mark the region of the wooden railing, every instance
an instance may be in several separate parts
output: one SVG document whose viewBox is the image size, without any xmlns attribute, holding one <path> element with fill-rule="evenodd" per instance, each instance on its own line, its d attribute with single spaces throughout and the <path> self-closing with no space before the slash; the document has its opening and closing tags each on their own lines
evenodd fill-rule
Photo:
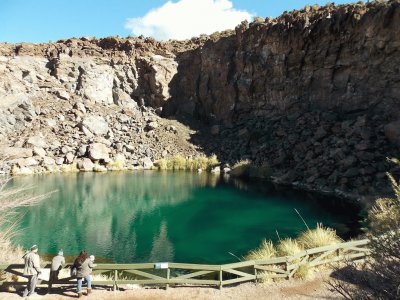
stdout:
<svg viewBox="0 0 400 300">
<path fill-rule="evenodd" d="M 121 285 L 129 284 L 152 285 L 164 285 L 168 288 L 170 284 L 179 285 L 189 284 L 198 285 L 214 285 L 220 288 L 226 285 L 265 278 L 283 278 L 290 279 L 303 264 L 312 267 L 324 264 L 329 264 L 340 261 L 362 259 L 371 252 L 367 247 L 369 240 L 357 240 L 333 245 L 305 250 L 292 256 L 280 257 L 263 260 L 253 260 L 221 265 L 189 264 L 181 263 L 149 263 L 127 264 L 98 264 L 91 274 L 103 275 L 100 280 L 94 275 L 93 285 L 113 286 L 114 290 Z M 0 265 L 0 271 L 22 277 L 23 264 L 13 264 L 11 265 Z M 54 284 L 76 284 L 76 279 L 69 277 L 58 279 Z M 23 285 L 27 282 L 6 280 L 0 281 L 0 285 Z M 48 280 L 39 280 L 38 284 L 48 284 Z M 50 264 L 44 267 L 49 268 Z"/>
</svg>

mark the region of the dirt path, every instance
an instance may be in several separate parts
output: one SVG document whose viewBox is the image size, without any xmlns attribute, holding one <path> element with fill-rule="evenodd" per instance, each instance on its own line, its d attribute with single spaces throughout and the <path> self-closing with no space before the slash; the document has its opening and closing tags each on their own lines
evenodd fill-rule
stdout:
<svg viewBox="0 0 400 300">
<path fill-rule="evenodd" d="M 226 287 L 221 290 L 215 288 L 205 287 L 172 287 L 167 290 L 155 288 L 142 288 L 140 287 L 130 290 L 114 292 L 103 289 L 95 289 L 89 297 L 86 296 L 82 299 L 117 300 L 135 299 L 146 300 L 155 299 L 159 300 L 170 299 L 178 300 L 197 299 L 210 299 L 214 300 L 237 299 L 273 299 L 299 299 L 303 300 L 314 299 L 341 299 L 341 297 L 331 292 L 326 285 L 325 281 L 327 280 L 329 274 L 319 274 L 314 277 L 316 278 L 305 281 L 296 280 L 288 281 L 284 281 L 267 285 L 263 284 L 247 283 L 231 287 Z M 45 289 L 38 289 L 39 295 L 29 299 L 55 299 L 60 300 L 76 298 L 75 290 L 72 288 L 54 291 L 56 294 L 43 295 Z M 1 292 L 0 299 L 21 299 L 21 294 Z"/>
</svg>

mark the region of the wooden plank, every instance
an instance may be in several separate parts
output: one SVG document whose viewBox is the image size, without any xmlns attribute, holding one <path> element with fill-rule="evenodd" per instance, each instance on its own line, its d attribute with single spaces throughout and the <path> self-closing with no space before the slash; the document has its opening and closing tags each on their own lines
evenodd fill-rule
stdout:
<svg viewBox="0 0 400 300">
<path fill-rule="evenodd" d="M 168 280 L 166 278 L 162 280 L 153 280 L 149 279 L 143 280 L 117 280 L 116 282 L 118 285 L 123 284 L 174 284 L 198 284 L 215 285 L 219 284 L 219 280 L 210 280 L 190 279 L 176 279 L 172 278 Z M 113 281 L 108 284 L 112 285 Z M 94 282 L 91 284 L 95 284 Z"/>
<path fill-rule="evenodd" d="M 177 279 L 171 278 L 168 283 L 173 284 L 201 284 L 218 285 L 220 281 L 216 280 L 200 279 L 186 279 L 180 280 L 182 279 Z"/>
<path fill-rule="evenodd" d="M 349 247 L 342 250 L 352 251 L 363 252 L 367 252 L 367 253 L 371 252 L 371 249 L 367 248 L 351 247 Z"/>
<path fill-rule="evenodd" d="M 174 277 L 176 279 L 186 279 L 195 277 L 204 275 L 209 274 L 214 272 L 216 271 L 199 271 L 195 272 L 187 274 L 181 275 Z"/>
<path fill-rule="evenodd" d="M 146 278 L 147 279 L 153 279 L 157 280 L 164 279 L 166 278 L 159 276 L 145 272 L 137 270 L 123 270 L 124 272 L 133 274 L 141 276 Z"/>
<path fill-rule="evenodd" d="M 23 274 L 23 272 L 21 272 L 11 269 L 10 269 L 6 271 L 5 272 L 19 276 L 24 277 L 25 277 Z"/>
<path fill-rule="evenodd" d="M 237 278 L 233 279 L 225 280 L 222 282 L 222 285 L 226 285 L 242 282 L 254 280 L 256 279 L 256 277 L 255 275 L 251 275 L 251 276 Z"/>
<path fill-rule="evenodd" d="M 298 268 L 299 267 L 295 268 L 289 273 L 288 277 L 291 278 L 292 278 L 295 273 L 298 269 Z"/>
<path fill-rule="evenodd" d="M 355 253 L 357 254 L 343 255 L 339 256 L 329 259 L 324 260 L 319 262 L 314 263 L 312 262 L 309 263 L 310 267 L 313 267 L 324 264 L 327 264 L 340 261 L 346 259 L 348 260 L 361 257 L 365 257 L 366 255 L 363 253 Z"/>
<path fill-rule="evenodd" d="M 12 269 L 24 269 L 24 264 L 11 264 L 7 265 L 3 264 L 4 265 L 0 265 L 0 269 L 5 270 L 9 268 Z"/>
<path fill-rule="evenodd" d="M 255 275 L 244 272 L 232 269 L 227 269 L 223 271 L 226 272 L 240 276 L 244 277 L 253 276 Z"/>
<path fill-rule="evenodd" d="M 218 271 L 219 271 L 221 266 L 219 265 L 212 265 L 194 264 L 175 263 L 169 263 L 169 268 L 172 269 L 182 269 L 199 270 Z"/>
<path fill-rule="evenodd" d="M 308 259 L 309 257 L 308 255 L 306 256 L 299 262 L 288 266 L 288 270 L 291 270 L 295 268 L 298 268 L 300 265 L 308 263 Z"/>
<path fill-rule="evenodd" d="M 365 245 L 369 243 L 369 240 L 356 240 L 358 241 L 344 242 L 346 243 L 337 244 L 326 246 L 310 249 L 306 250 L 307 254 L 314 254 L 331 250 L 343 249 L 354 246 Z"/>
<path fill-rule="evenodd" d="M 266 260 L 255 260 L 255 263 L 253 264 L 262 265 L 269 264 L 273 264 L 286 263 L 286 257 L 276 257 L 278 258 L 273 258 Z"/>
<path fill-rule="evenodd" d="M 337 250 L 332 250 L 328 251 L 322 254 L 315 258 L 312 258 L 310 261 L 310 263 L 316 263 L 320 261 L 326 257 L 334 253 Z"/>
<path fill-rule="evenodd" d="M 114 285 L 114 281 L 112 280 L 96 280 L 91 282 L 92 286 L 95 285 L 107 285 L 112 286 Z"/>
<path fill-rule="evenodd" d="M 304 251 L 301 251 L 289 257 L 288 262 L 292 262 L 292 261 L 300 258 L 307 255 L 307 251 L 303 250 Z"/>
<path fill-rule="evenodd" d="M 286 274 L 259 274 L 258 273 L 257 278 L 287 278 L 288 275 Z"/>
<path fill-rule="evenodd" d="M 93 269 L 92 274 L 96 275 L 101 274 L 99 275 L 103 274 L 113 272 L 110 270 L 94 270 Z M 121 270 L 124 271 L 126 270 Z"/>
<path fill-rule="evenodd" d="M 96 270 L 110 270 L 108 271 L 115 270 L 121 270 L 140 269 L 154 269 L 154 263 L 141 263 L 139 264 L 99 264 L 93 269 Z"/>
<path fill-rule="evenodd" d="M 253 266 L 255 261 L 253 260 L 249 260 L 251 261 L 246 261 L 234 263 L 227 264 L 221 265 L 222 270 L 230 269 L 234 269 L 238 268 L 245 267 Z"/>
<path fill-rule="evenodd" d="M 256 264 L 255 269 L 267 271 L 283 274 L 286 274 L 286 271 L 282 269 L 275 268 L 264 266 L 259 266 L 257 265 Z"/>
</svg>

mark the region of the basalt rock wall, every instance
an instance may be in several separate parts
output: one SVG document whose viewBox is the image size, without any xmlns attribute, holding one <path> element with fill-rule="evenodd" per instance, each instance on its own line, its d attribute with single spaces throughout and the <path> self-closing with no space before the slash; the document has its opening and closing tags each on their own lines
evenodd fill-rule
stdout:
<svg viewBox="0 0 400 300">
<path fill-rule="evenodd" d="M 276 19 L 258 19 L 251 24 L 243 23 L 236 28 L 236 33 L 219 39 L 210 39 L 201 47 L 178 55 L 178 71 L 172 82 L 172 101 L 166 105 L 165 113 L 170 113 L 195 116 L 210 125 L 208 133 L 212 138 L 197 141 L 208 151 L 232 163 L 241 159 L 250 159 L 254 165 L 268 166 L 277 182 L 291 184 L 307 189 L 347 195 L 382 195 L 391 190 L 385 172 L 396 174 L 400 171 L 387 162 L 386 157 L 399 157 L 400 132 L 400 1 L 384 2 L 362 3 L 339 6 L 330 5 L 323 7 L 309 6 L 302 10 L 286 13 Z"/>
<path fill-rule="evenodd" d="M 400 33 L 400 1 L 387 2 L 336 6 L 309 6 L 302 10 L 286 13 L 276 19 L 260 19 L 250 24 L 243 23 L 236 28 L 236 34 L 215 40 L 210 39 L 204 46 L 184 53 L 178 56 L 179 67 L 178 73 L 173 82 L 173 106 L 170 110 L 198 115 L 202 118 L 228 124 L 233 122 L 245 114 L 272 110 L 282 112 L 294 111 L 327 110 L 349 113 L 357 111 L 376 109 L 389 113 L 393 112 L 395 117 L 399 117 L 400 81 Z"/>
</svg>

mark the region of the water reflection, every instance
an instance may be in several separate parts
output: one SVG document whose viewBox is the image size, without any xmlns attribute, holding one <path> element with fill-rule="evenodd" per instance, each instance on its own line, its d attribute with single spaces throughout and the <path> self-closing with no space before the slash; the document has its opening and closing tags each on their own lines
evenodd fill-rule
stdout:
<svg viewBox="0 0 400 300">
<path fill-rule="evenodd" d="M 67 255 L 75 255 L 83 248 L 100 257 L 104 257 L 116 262 L 169 261 L 194 262 L 212 262 L 219 263 L 233 260 L 228 251 L 240 255 L 244 254 L 250 249 L 256 247 L 264 237 L 276 239 L 275 229 L 283 236 L 293 236 L 305 227 L 293 211 L 294 207 L 298 208 L 310 225 L 322 221 L 325 225 L 338 224 L 343 227 L 349 221 L 342 215 L 338 216 L 318 205 L 307 203 L 304 198 L 282 196 L 264 183 L 256 184 L 235 180 L 219 180 L 219 177 L 210 174 L 143 172 L 139 173 L 126 173 L 53 175 L 15 178 L 12 184 L 16 185 L 27 184 L 35 184 L 35 193 L 44 193 L 54 190 L 58 190 L 51 198 L 34 207 L 22 209 L 25 214 L 22 221 L 23 234 L 16 238 L 16 242 L 28 247 L 32 244 L 39 244 L 42 253 L 55 253 L 62 247 Z"/>
</svg>

